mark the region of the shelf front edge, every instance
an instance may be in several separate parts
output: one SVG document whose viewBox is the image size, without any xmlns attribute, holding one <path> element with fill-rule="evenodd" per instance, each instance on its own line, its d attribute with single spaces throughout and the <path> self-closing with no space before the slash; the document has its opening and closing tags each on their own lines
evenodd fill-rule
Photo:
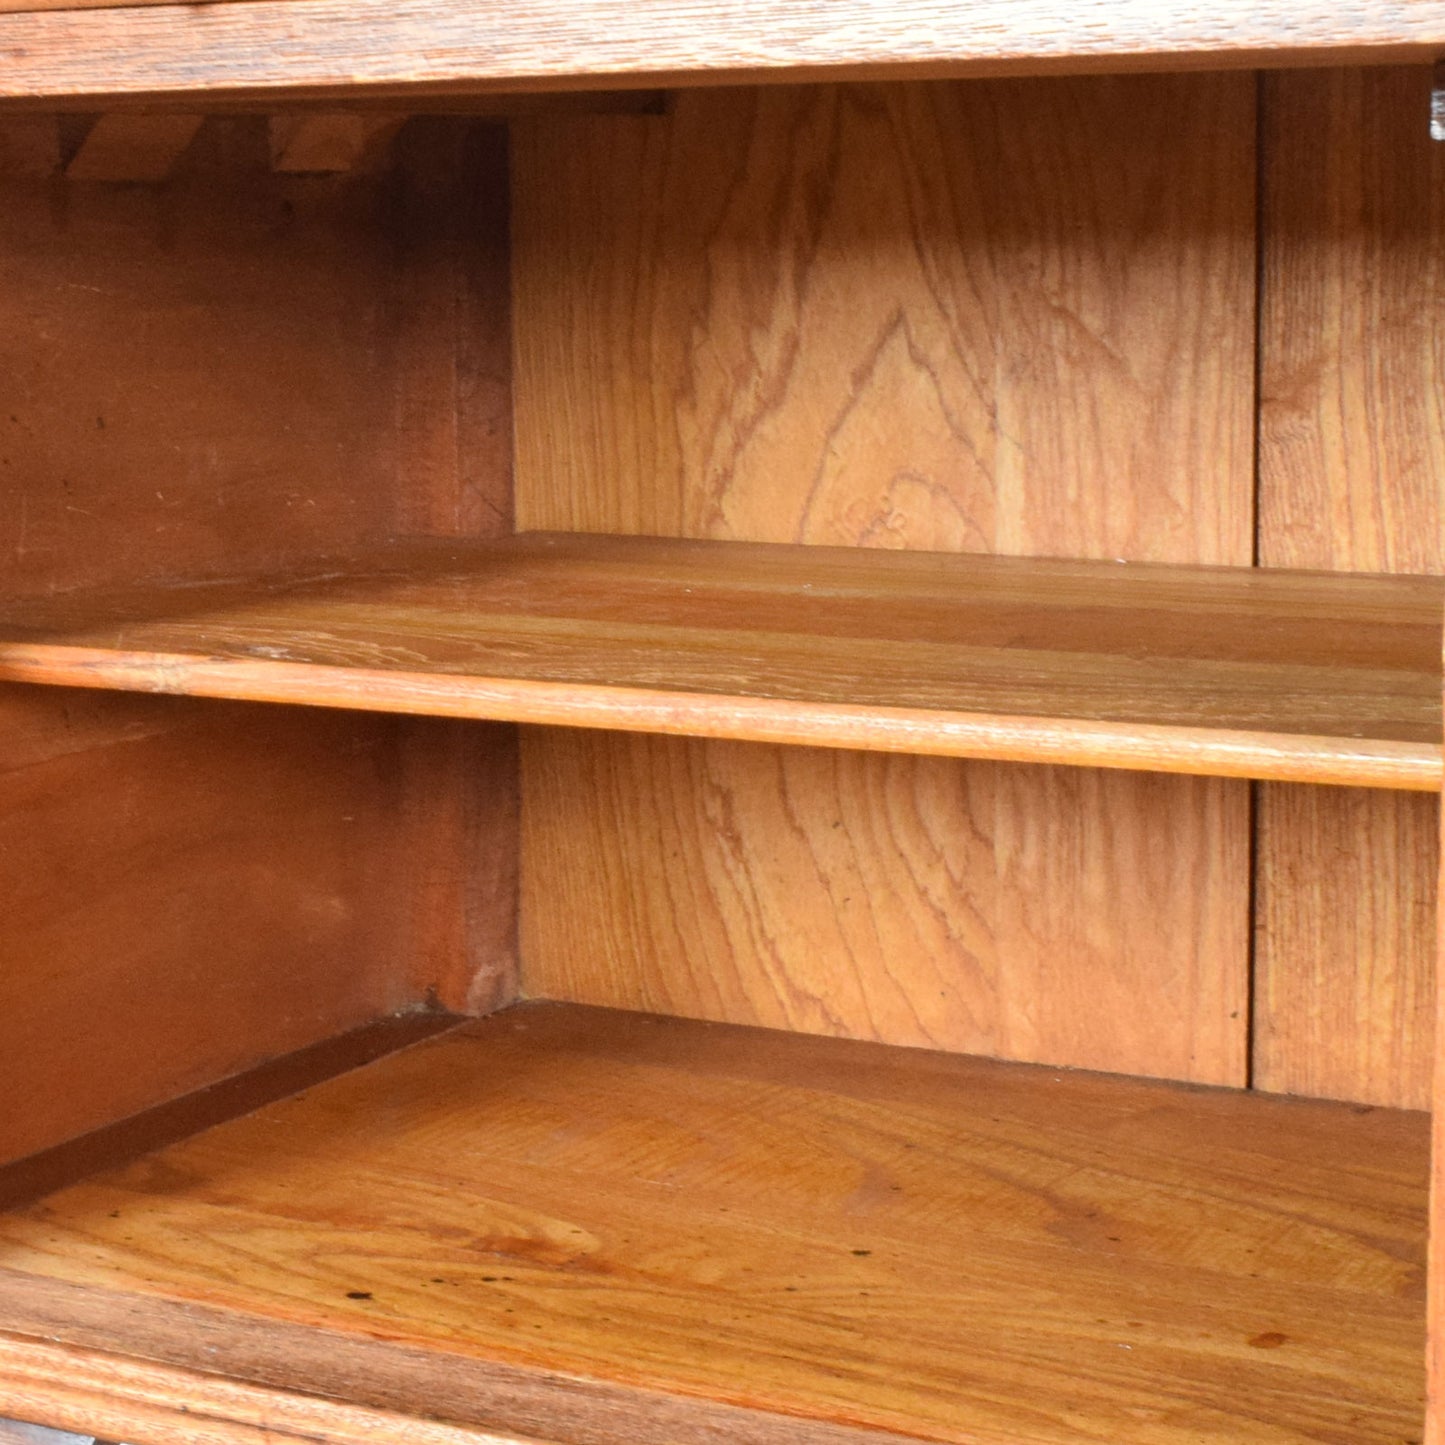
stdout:
<svg viewBox="0 0 1445 1445">
<path fill-rule="evenodd" d="M 1380 0 L 1372 6 L 1221 0 L 1213 6 L 1162 6 L 1155 0 L 984 0 L 963 6 L 946 0 L 837 0 L 824 6 L 762 0 L 746 6 L 700 6 L 688 0 L 593 0 L 563 4 L 555 0 L 262 0 L 239 4 L 141 4 L 126 8 L 50 8 L 72 0 L 43 0 L 43 9 L 13 0 L 0 8 L 0 97 L 194 97 L 209 91 L 277 95 L 389 87 L 393 90 L 585 88 L 590 85 L 718 84 L 765 80 L 919 78 L 959 75 L 1297 64 L 1428 61 L 1445 41 L 1445 18 L 1437 5 Z"/>
<path fill-rule="evenodd" d="M 0 1333 L 0 1402 L 16 1417 L 100 1439 L 124 1439 L 136 1445 L 311 1445 L 386 1445 L 548 1445 L 538 1439 L 449 1424 L 292 1391 L 260 1386 L 176 1366 L 120 1357 L 98 1350 Z"/>
<path fill-rule="evenodd" d="M 1434 744 L 1085 719 L 948 712 L 912 708 L 830 704 L 779 699 L 526 679 L 478 677 L 174 654 L 132 654 L 75 646 L 7 644 L 0 648 L 0 681 L 472 719 L 901 753 L 1432 792 L 1441 792 L 1445 750 Z"/>
</svg>

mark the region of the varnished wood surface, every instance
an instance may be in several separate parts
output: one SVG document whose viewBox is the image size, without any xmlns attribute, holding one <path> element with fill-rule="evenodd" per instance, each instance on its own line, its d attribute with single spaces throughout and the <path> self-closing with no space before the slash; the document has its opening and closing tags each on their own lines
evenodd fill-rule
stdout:
<svg viewBox="0 0 1445 1445">
<path fill-rule="evenodd" d="M 213 574 L 232 568 L 286 568 L 302 556 L 372 544 L 400 529 L 444 534 L 511 530 L 504 146 L 495 127 L 424 117 L 394 139 L 389 173 L 297 178 L 273 172 L 265 117 L 213 117 L 194 130 L 173 117 L 47 117 L 0 122 L 0 597 Z M 464 1010 L 512 997 L 515 982 L 516 740 L 499 728 L 292 713 L 160 699 L 6 687 L 0 703 L 0 1160 L 29 1153 L 427 998 Z"/>
<path fill-rule="evenodd" d="M 175 130 L 133 116 L 63 123 L 82 175 L 90 145 L 96 180 L 41 170 L 45 155 L 62 151 L 54 120 L 14 122 L 16 169 L 3 173 L 11 147 L 0 144 L 0 431 L 4 486 L 0 502 L 0 596 L 288 566 L 297 559 L 377 543 L 397 532 L 489 534 L 511 530 L 505 147 L 499 131 L 483 124 L 420 118 L 397 139 L 390 174 L 315 178 L 274 173 L 265 117 L 211 117 L 178 156 Z M 148 140 L 174 169 L 163 187 L 112 182 L 137 179 Z"/>
<path fill-rule="evenodd" d="M 454 880 L 455 863 L 439 872 L 410 819 L 414 772 L 432 757 L 431 722 L 16 686 L 0 690 L 0 1104 L 0 1163 L 23 1157 L 420 1001 L 430 986 L 454 998 L 466 990 L 447 981 L 482 968 L 494 983 L 510 976 L 510 962 L 493 947 L 475 951 L 444 931 L 475 885 Z M 508 938 L 514 909 L 507 902 L 492 930 Z"/>
<path fill-rule="evenodd" d="M 764 542 L 1242 565 L 1252 560 L 1255 221 L 1253 77 L 1213 74 L 682 91 L 663 117 L 524 121 L 513 127 L 517 508 L 522 526 Z M 524 739 L 524 976 L 562 996 L 663 1011 L 1223 1083 L 1247 1079 L 1249 795 L 1238 780 L 737 746 L 529 728 Z"/>
<path fill-rule="evenodd" d="M 135 1445 L 309 1445 L 321 1439 L 332 1445 L 374 1445 L 378 1440 L 419 1445 L 546 1445 L 515 1434 L 455 1426 L 392 1411 L 345 1404 L 316 1395 L 250 1386 L 211 1372 L 170 1368 L 119 1356 L 0 1336 L 0 1389 L 8 1407 L 109 1437 L 124 1436 Z M 42 1441 L 26 1441 L 23 1445 L 49 1445 Z"/>
<path fill-rule="evenodd" d="M 1248 840 L 1231 791 L 1210 779 L 1102 769 L 1065 768 L 618 734 L 523 728 L 522 983 L 528 994 L 727 1022 L 1220 1084 L 1242 1083 L 1247 1075 L 1247 918 L 1238 900 L 1248 883 Z"/>
<path fill-rule="evenodd" d="M 982 0 L 962 7 L 947 0 L 857 0 L 828 4 L 773 0 L 719 7 L 694 0 L 501 0 L 264 0 L 209 6 L 204 16 L 183 5 L 146 4 L 119 10 L 81 8 L 98 0 L 4 0 L 3 10 L 48 12 L 0 15 L 0 95 L 76 97 L 140 92 L 159 97 L 209 90 L 259 93 L 371 86 L 467 89 L 674 83 L 777 78 L 837 78 L 1191 66 L 1240 66 L 1397 58 L 1429 59 L 1445 41 L 1445 14 L 1436 0 L 1386 0 L 1345 11 L 1318 0 L 1221 0 L 1215 4 L 1153 0 Z"/>
<path fill-rule="evenodd" d="M 1445 148 L 1431 142 L 1420 118 L 1428 112 L 1431 72 L 1418 68 L 1275 75 L 1264 84 L 1259 549 L 1264 564 L 1424 574 L 1445 572 L 1445 359 L 1436 322 L 1445 299 Z M 1429 1106 L 1434 1015 L 1439 809 L 1433 798 L 1265 786 L 1259 798 L 1259 900 L 1254 1080 L 1262 1088 L 1410 1107 Z"/>
<path fill-rule="evenodd" d="M 84 1176 L 115 1167 L 242 1114 L 247 1113 L 458 1025 L 461 1019 L 445 1013 L 413 1008 L 270 1060 L 193 1093 L 185 1094 L 101 1129 L 0 1166 L 0 1210 L 31 1203 Z"/>
<path fill-rule="evenodd" d="M 58 683 L 832 745 L 1439 789 L 1439 619 L 1445 586 L 1436 580 L 1080 563 L 1004 558 L 536 534 L 493 543 L 410 543 L 309 578 L 148 588 L 111 596 L 76 592 L 17 602 L 5 608 L 0 680 Z"/>
<path fill-rule="evenodd" d="M 209 1367 L 229 1315 L 237 1333 L 300 1325 L 372 1342 L 379 1356 L 425 1347 L 450 1360 L 593 1380 L 638 1391 L 634 1439 L 650 1439 L 647 1390 L 781 1414 L 775 1440 L 800 1420 L 829 1421 L 975 1445 L 1240 1445 L 1306 1438 L 1327 1445 L 1397 1445 L 1421 1428 L 1426 1121 L 1423 1116 L 1287 1101 L 545 1004 L 520 1008 L 421 1045 L 0 1220 L 0 1294 L 9 1318 L 64 1310 L 51 1282 L 86 1287 L 95 1349 L 97 1305 L 113 1298 L 113 1348 L 125 1351 L 127 1313 L 150 1339 L 176 1299 L 219 1316 L 169 1345 L 169 1365 Z M 412 1382 L 416 1407 L 436 1409 L 422 1368 Z M 524 1433 L 550 1434 L 540 1398 Z M 271 1351 L 270 1384 L 288 1370 L 284 1352 Z"/>
<path fill-rule="evenodd" d="M 1442 1177 L 1442 1167 L 1445 1163 L 1445 1048 L 1435 1049 L 1432 1097 L 1432 1167 L 1428 1267 L 1427 1320 L 1427 1417 L 1424 1445 L 1440 1445 L 1445 1439 L 1445 1181 Z M 1436 1039 L 1445 1039 L 1445 994 L 1438 982 L 1445 974 L 1445 908 L 1437 909 L 1438 943 L 1436 983 Z M 1445 837 L 1442 836 L 1440 887 L 1445 894 Z"/>
<path fill-rule="evenodd" d="M 1112 76 L 957 84 L 794 87 L 680 94 L 666 116 L 520 120 L 513 127 L 517 518 L 520 528 L 1177 563 L 1248 564 L 1252 558 L 1254 327 L 1254 87 L 1248 76 Z"/>
</svg>

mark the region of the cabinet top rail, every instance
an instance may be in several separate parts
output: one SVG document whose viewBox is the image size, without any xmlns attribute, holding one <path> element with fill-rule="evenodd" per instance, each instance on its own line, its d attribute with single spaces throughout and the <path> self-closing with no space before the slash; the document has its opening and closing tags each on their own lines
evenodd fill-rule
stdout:
<svg viewBox="0 0 1445 1445">
<path fill-rule="evenodd" d="M 729 5 L 697 0 L 235 0 L 196 5 L 143 0 L 115 8 L 104 0 L 0 0 L 0 100 L 133 100 L 144 103 L 208 96 L 262 100 L 360 92 L 403 95 L 792 80 L 1408 61 L 1432 59 L 1445 48 L 1445 0 L 1409 0 L 1346 6 L 1318 0 L 971 0 L 749 0 Z"/>
</svg>

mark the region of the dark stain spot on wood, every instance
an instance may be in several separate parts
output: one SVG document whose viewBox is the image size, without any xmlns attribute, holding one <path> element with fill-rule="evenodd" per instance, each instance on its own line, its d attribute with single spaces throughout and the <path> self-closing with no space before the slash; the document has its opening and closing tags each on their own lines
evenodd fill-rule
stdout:
<svg viewBox="0 0 1445 1445">
<path fill-rule="evenodd" d="M 373 1297 L 372 1293 L 367 1291 L 352 1290 L 347 1292 L 346 1298 L 354 1300 L 371 1300 Z"/>
<path fill-rule="evenodd" d="M 1282 1333 L 1274 1331 L 1269 1331 L 1257 1335 L 1249 1339 L 1247 1343 L 1250 1347 L 1262 1349 L 1277 1349 L 1287 1342 L 1288 1336 Z"/>
<path fill-rule="evenodd" d="M 859 1257 L 866 1257 L 871 1255 L 872 1251 L 867 1249 L 855 1249 L 851 1251 L 854 1256 Z"/>
</svg>

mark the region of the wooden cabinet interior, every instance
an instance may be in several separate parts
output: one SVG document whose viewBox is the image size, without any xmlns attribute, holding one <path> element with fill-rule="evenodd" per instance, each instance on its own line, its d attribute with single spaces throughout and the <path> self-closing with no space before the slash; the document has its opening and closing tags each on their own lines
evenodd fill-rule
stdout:
<svg viewBox="0 0 1445 1445">
<path fill-rule="evenodd" d="M 467 116 L 310 105 L 265 111 L 237 80 L 158 112 L 0 112 L 0 1199 L 0 1411 L 148 1445 L 260 1438 L 848 1443 L 903 1437 L 986 1445 L 1387 1442 L 1421 1438 L 1441 754 L 1443 173 L 1427 139 L 1428 69 L 1102 75 L 694 89 L 659 96 L 470 97 Z M 1 87 L 101 87 L 43 45 Z M 181 12 L 154 6 L 126 44 L 163 47 Z M 0 16 L 0 40 L 61 35 L 55 16 Z M 274 24 L 280 0 L 239 0 L 215 24 Z"/>
</svg>

